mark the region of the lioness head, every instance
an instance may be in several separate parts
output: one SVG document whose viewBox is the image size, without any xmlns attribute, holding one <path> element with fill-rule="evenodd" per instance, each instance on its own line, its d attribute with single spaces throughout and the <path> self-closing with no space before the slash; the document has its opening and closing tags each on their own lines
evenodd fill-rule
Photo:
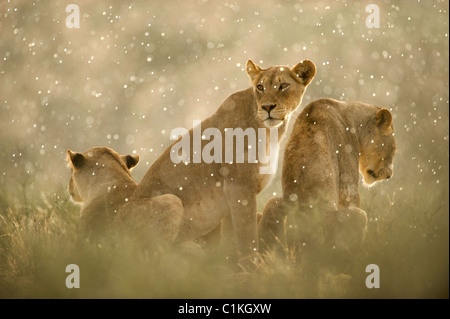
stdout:
<svg viewBox="0 0 450 319">
<path fill-rule="evenodd" d="M 82 202 L 86 200 L 90 191 L 97 185 L 116 180 L 125 174 L 130 176 L 130 169 L 136 165 L 139 160 L 139 156 L 135 155 L 120 155 L 110 148 L 104 147 L 96 147 L 90 149 L 83 153 L 79 153 L 68 150 L 67 155 L 67 160 L 71 169 L 71 177 L 69 183 L 69 192 L 73 200 L 77 202 Z"/>
<path fill-rule="evenodd" d="M 365 138 L 363 143 L 359 160 L 359 170 L 364 179 L 364 184 L 371 185 L 378 181 L 391 178 L 393 175 L 393 161 L 395 152 L 397 148 L 394 133 L 392 118 L 390 111 L 384 108 L 380 108 L 377 112 L 374 118 L 369 121 L 368 133 Z"/>
<path fill-rule="evenodd" d="M 258 66 L 249 59 L 246 66 L 246 71 L 250 78 L 252 84 L 257 105 L 257 115 L 267 128 L 277 127 L 284 123 L 301 102 L 304 93 L 307 86 L 314 77 L 316 70 L 314 63 L 308 60 L 304 60 L 292 68 L 280 66 L 276 66 L 264 69 Z"/>
</svg>

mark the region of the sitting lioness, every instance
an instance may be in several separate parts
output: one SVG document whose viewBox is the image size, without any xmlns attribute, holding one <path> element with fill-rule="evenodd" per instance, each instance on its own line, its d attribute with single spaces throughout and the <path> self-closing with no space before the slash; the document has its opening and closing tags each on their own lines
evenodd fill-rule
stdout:
<svg viewBox="0 0 450 319">
<path fill-rule="evenodd" d="M 246 141 L 236 139 L 232 144 L 234 151 L 230 160 L 229 155 L 214 149 L 213 161 L 209 163 L 196 159 L 192 151 L 181 163 L 174 163 L 171 156 L 172 148 L 180 139 L 165 151 L 149 169 L 127 205 L 123 208 L 124 214 L 131 214 L 136 210 L 145 210 L 152 197 L 163 194 L 172 194 L 180 198 L 184 209 L 177 218 L 181 216 L 182 221 L 178 230 L 177 241 L 192 240 L 203 236 L 220 226 L 222 220 L 226 218 L 233 231 L 236 247 L 240 256 L 245 256 L 257 250 L 258 243 L 257 234 L 257 217 L 256 196 L 268 183 L 273 174 L 261 174 L 260 167 L 267 167 L 267 163 L 257 162 L 240 162 L 237 158 L 239 146 L 249 158 L 249 134 Z M 206 137 L 209 128 L 223 137 L 237 128 L 245 132 L 253 130 L 258 134 L 262 132 L 266 133 L 266 149 L 258 151 L 267 155 L 270 137 L 270 128 L 277 128 L 278 137 L 275 141 L 276 145 L 286 132 L 291 113 L 299 106 L 306 88 L 315 74 L 315 66 L 310 60 L 304 60 L 292 68 L 278 66 L 262 69 L 249 59 L 245 68 L 252 84 L 250 88 L 233 94 L 227 98 L 213 115 L 201 122 L 204 136 L 199 143 L 204 154 L 207 149 L 203 147 L 210 142 Z M 190 141 L 194 139 L 193 128 L 186 134 Z M 224 138 L 218 146 L 226 149 Z M 207 154 L 211 155 L 211 148 Z"/>
<path fill-rule="evenodd" d="M 120 207 L 129 199 L 136 188 L 137 184 L 131 176 L 130 169 L 136 165 L 139 160 L 139 156 L 135 155 L 120 155 L 113 150 L 107 147 L 94 147 L 83 153 L 74 152 L 68 149 L 67 157 L 71 170 L 71 176 L 69 182 L 69 192 L 73 200 L 82 204 L 81 217 L 80 222 L 81 230 L 90 233 L 102 233 L 110 227 Z"/>
<path fill-rule="evenodd" d="M 282 184 L 283 196 L 270 199 L 266 205 L 258 227 L 261 240 L 268 245 L 280 240 L 285 242 L 287 235 L 300 246 L 314 243 L 348 251 L 361 245 L 366 229 L 367 218 L 365 212 L 360 209 L 360 198 L 358 189 L 359 173 L 363 176 L 364 183 L 369 186 L 393 176 L 393 161 L 396 145 L 391 113 L 386 109 L 358 102 L 342 102 L 331 99 L 320 99 L 309 103 L 297 118 L 285 150 L 282 174 Z"/>
<path fill-rule="evenodd" d="M 131 176 L 130 171 L 139 161 L 139 155 L 121 155 L 107 147 L 94 147 L 83 153 L 79 153 L 68 150 L 67 160 L 71 169 L 71 177 L 69 183 L 69 192 L 73 200 L 82 204 L 80 223 L 80 230 L 89 237 L 105 234 L 113 226 L 124 226 L 138 222 L 144 225 L 149 224 L 148 220 L 153 218 L 150 224 L 157 226 L 157 222 L 152 216 L 159 211 L 164 211 L 168 216 L 173 211 L 183 210 L 179 199 L 172 195 L 157 196 L 151 200 L 145 212 L 136 212 L 125 221 L 115 217 L 120 215 L 121 207 L 128 202 L 136 188 L 137 184 Z M 158 229 L 143 227 L 150 235 L 161 232 L 170 239 L 170 229 Z M 133 227 L 136 235 L 143 237 L 136 231 L 136 227 Z"/>
</svg>

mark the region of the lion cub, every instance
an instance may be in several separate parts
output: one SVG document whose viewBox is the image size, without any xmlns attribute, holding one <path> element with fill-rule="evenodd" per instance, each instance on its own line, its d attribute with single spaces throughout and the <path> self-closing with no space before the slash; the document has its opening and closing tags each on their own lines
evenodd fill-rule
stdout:
<svg viewBox="0 0 450 319">
<path fill-rule="evenodd" d="M 107 147 L 94 147 L 83 153 L 73 152 L 68 149 L 67 156 L 67 160 L 71 169 L 71 177 L 69 183 L 69 192 L 73 200 L 82 204 L 80 225 L 82 231 L 93 235 L 103 233 L 110 227 L 121 206 L 126 203 L 133 193 L 137 186 L 137 184 L 131 176 L 130 171 L 139 161 L 139 156 L 135 155 L 120 155 L 113 150 Z"/>
<path fill-rule="evenodd" d="M 366 213 L 360 209 L 360 199 L 358 187 L 360 173 L 363 177 L 363 182 L 368 186 L 393 176 L 393 161 L 396 148 L 392 116 L 389 110 L 360 102 L 342 102 L 331 99 L 319 99 L 306 106 L 297 119 L 285 149 L 282 176 L 283 196 L 270 199 L 266 205 L 259 226 L 259 235 L 266 244 L 272 244 L 277 237 L 281 239 L 289 233 L 296 233 L 290 239 L 298 244 L 305 245 L 313 242 L 344 251 L 350 251 L 359 246 L 363 240 L 366 229 L 367 219 Z M 286 229 L 281 226 L 287 216 Z"/>
</svg>

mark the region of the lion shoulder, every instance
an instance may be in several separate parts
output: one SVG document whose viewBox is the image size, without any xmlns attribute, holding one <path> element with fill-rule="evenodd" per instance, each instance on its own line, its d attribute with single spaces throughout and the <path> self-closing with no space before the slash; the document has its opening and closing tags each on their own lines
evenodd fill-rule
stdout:
<svg viewBox="0 0 450 319">
<path fill-rule="evenodd" d="M 366 184 L 371 184 L 391 177 L 393 173 L 393 159 L 396 148 L 395 138 L 393 132 L 392 115 L 389 110 L 369 104 L 352 101 L 348 102 L 325 98 L 310 102 L 298 116 L 286 147 L 283 166 L 283 188 L 290 193 L 295 193 L 300 199 L 306 192 L 315 193 L 313 189 L 321 189 L 321 194 L 326 196 L 328 201 L 332 203 L 346 205 L 345 199 L 354 198 L 355 204 L 359 204 L 359 196 L 357 190 L 360 172 Z M 352 189 L 350 198 L 344 190 Z M 301 181 L 301 185 L 292 182 Z"/>
</svg>

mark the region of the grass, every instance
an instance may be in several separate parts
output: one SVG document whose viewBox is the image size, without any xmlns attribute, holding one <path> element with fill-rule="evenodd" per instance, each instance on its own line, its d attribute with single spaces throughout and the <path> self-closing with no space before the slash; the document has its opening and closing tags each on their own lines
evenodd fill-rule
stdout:
<svg viewBox="0 0 450 319">
<path fill-rule="evenodd" d="M 352 257 L 347 276 L 337 276 L 323 273 L 318 281 L 313 281 L 304 270 L 299 256 L 286 249 L 279 255 L 272 251 L 261 253 L 251 269 L 239 267 L 227 257 L 219 252 L 212 252 L 201 258 L 190 252 L 180 248 L 168 249 L 147 249 L 128 239 L 114 236 L 93 242 L 80 237 L 77 230 L 79 207 L 72 203 L 65 190 L 49 195 L 42 194 L 39 199 L 21 204 L 2 198 L 0 216 L 0 298 L 448 298 L 448 199 L 443 194 L 432 194 L 434 207 L 422 207 L 420 198 L 407 202 L 399 201 L 392 205 L 392 196 L 386 196 L 384 202 L 365 197 L 366 210 L 379 212 L 369 220 L 367 237 L 360 252 Z M 380 267 L 381 289 L 368 289 L 365 285 L 365 266 L 374 262 Z M 77 264 L 80 268 L 80 289 L 68 289 L 65 285 L 67 264 Z"/>
</svg>

